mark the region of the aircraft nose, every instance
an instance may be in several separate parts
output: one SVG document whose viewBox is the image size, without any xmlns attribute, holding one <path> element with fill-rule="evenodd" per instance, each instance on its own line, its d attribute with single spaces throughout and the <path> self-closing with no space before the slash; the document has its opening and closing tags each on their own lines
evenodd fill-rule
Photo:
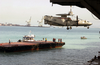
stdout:
<svg viewBox="0 0 100 65">
<path fill-rule="evenodd" d="M 90 25 L 94 24 L 90 22 L 89 22 Z"/>
</svg>

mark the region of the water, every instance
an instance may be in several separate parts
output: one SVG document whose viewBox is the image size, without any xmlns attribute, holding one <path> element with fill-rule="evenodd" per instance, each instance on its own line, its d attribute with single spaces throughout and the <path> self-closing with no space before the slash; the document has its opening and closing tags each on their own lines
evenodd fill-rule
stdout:
<svg viewBox="0 0 100 65">
<path fill-rule="evenodd" d="M 82 65 L 87 61 L 93 58 L 95 54 L 96 56 L 99 50 L 100 52 L 100 38 L 99 40 L 100 35 L 99 33 L 100 29 L 98 28 L 92 28 L 88 29 L 84 28 L 74 28 L 71 30 L 67 30 L 64 28 L 49 28 L 33 27 L 12 27 L 4 26 L 0 26 L 0 43 L 8 42 L 10 38 L 11 42 L 15 42 L 20 39 L 23 39 L 21 38 L 25 35 L 28 35 L 30 30 L 31 32 L 31 34 L 35 34 L 35 40 L 42 40 L 43 38 L 47 38 L 47 40 L 52 41 L 53 38 L 59 39 L 57 38 L 62 38 L 62 39 L 66 44 L 61 48 L 52 49 L 48 49 L 36 51 L 19 52 L 6 53 L 0 52 L 0 65 Z M 88 37 L 86 38 L 88 39 L 83 40 L 79 38 L 82 36 Z"/>
</svg>

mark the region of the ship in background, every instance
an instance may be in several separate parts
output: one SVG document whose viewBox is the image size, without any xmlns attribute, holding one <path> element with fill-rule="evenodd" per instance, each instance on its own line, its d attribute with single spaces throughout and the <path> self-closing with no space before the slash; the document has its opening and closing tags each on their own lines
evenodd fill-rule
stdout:
<svg viewBox="0 0 100 65">
<path fill-rule="evenodd" d="M 73 20 L 74 15 L 72 11 L 72 8 L 70 6 L 70 10 L 68 14 L 55 14 L 61 17 L 57 17 L 46 15 L 44 17 L 44 23 L 47 24 L 57 26 L 67 26 L 67 30 L 72 29 L 72 26 L 82 26 L 87 27 L 88 30 L 89 28 L 89 26 L 93 24 L 92 23 L 85 20 L 79 19 L 77 15 L 75 20 L 74 18 Z"/>
</svg>

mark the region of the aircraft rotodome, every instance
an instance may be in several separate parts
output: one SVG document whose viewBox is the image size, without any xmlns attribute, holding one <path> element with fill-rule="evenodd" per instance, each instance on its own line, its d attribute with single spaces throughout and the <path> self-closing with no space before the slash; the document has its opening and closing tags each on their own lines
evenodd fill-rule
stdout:
<svg viewBox="0 0 100 65">
<path fill-rule="evenodd" d="M 44 23 L 47 24 L 57 26 L 67 26 L 67 30 L 72 29 L 72 26 L 82 26 L 87 27 L 88 30 L 89 28 L 89 26 L 93 24 L 92 23 L 85 20 L 79 20 L 78 16 L 76 16 L 76 19 L 74 19 L 70 18 L 74 16 L 74 15 L 71 8 L 70 6 L 70 12 L 67 14 L 55 14 L 61 17 L 57 17 L 46 15 L 44 17 Z M 69 29 L 69 27 L 70 27 L 70 28 Z"/>
</svg>

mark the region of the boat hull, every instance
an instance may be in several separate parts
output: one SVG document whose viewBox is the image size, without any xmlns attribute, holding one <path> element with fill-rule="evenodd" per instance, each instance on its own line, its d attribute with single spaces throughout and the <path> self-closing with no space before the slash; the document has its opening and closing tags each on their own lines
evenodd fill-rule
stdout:
<svg viewBox="0 0 100 65">
<path fill-rule="evenodd" d="M 43 41 L 39 42 L 41 41 L 36 41 L 34 42 L 13 42 L 9 44 L 10 43 L 1 43 L 0 46 L 0 52 L 13 52 L 26 51 L 32 50 L 33 52 L 33 50 L 46 49 L 56 48 L 61 47 L 66 44 L 63 42 L 58 42 L 46 41 L 48 42 Z"/>
</svg>

